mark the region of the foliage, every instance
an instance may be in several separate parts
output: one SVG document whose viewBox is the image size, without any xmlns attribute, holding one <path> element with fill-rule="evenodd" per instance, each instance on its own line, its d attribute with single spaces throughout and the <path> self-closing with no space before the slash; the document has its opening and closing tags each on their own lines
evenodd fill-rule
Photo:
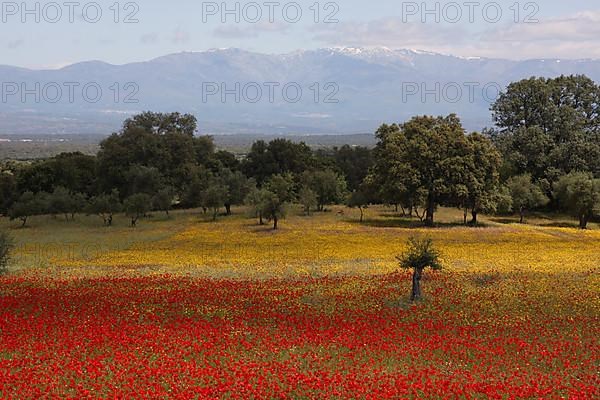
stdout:
<svg viewBox="0 0 600 400">
<path fill-rule="evenodd" d="M 560 178 L 554 186 L 554 195 L 563 209 L 579 219 L 579 225 L 581 229 L 586 229 L 588 223 L 594 215 L 600 213 L 600 179 L 594 179 L 591 173 L 579 172 L 573 172 Z"/>
<path fill-rule="evenodd" d="M 139 167 L 157 170 L 164 178 L 163 184 L 172 186 L 181 192 L 191 178 L 190 174 L 196 166 L 203 166 L 209 168 L 215 168 L 214 145 L 211 138 L 192 136 L 196 129 L 196 122 L 194 117 L 189 115 L 144 113 L 126 120 L 121 131 L 112 135 L 101 142 L 98 157 L 98 176 L 101 189 L 107 191 L 117 188 L 122 195 L 131 194 L 148 189 L 129 189 L 133 177 L 126 175 L 133 170 L 134 175 L 140 172 Z"/>
<path fill-rule="evenodd" d="M 278 221 L 286 215 L 288 204 L 295 199 L 294 184 L 292 177 L 289 175 L 274 175 L 266 182 L 265 187 L 266 191 L 262 200 L 261 209 L 261 215 L 271 221 L 273 221 L 273 228 L 274 230 L 278 229 Z"/>
<path fill-rule="evenodd" d="M 150 196 L 144 193 L 138 193 L 132 195 L 125 199 L 124 204 L 124 208 L 126 215 L 131 218 L 131 226 L 135 227 L 139 218 L 146 215 L 151 209 L 152 200 Z"/>
<path fill-rule="evenodd" d="M 15 176 L 13 172 L 9 170 L 3 172 L 0 167 L 0 215 L 5 215 L 8 211 L 17 196 L 17 189 Z"/>
<path fill-rule="evenodd" d="M 435 249 L 431 238 L 419 239 L 415 237 L 410 237 L 408 243 L 408 250 L 402 255 L 397 257 L 401 268 L 413 270 L 411 298 L 411 301 L 420 300 L 421 296 L 420 282 L 425 268 L 430 268 L 436 270 L 442 269 L 442 265 L 440 261 L 440 253 Z"/>
<path fill-rule="evenodd" d="M 505 163 L 505 177 L 529 173 L 536 182 L 543 182 L 543 187 L 547 195 L 551 195 L 552 185 L 561 175 L 576 171 L 589 172 L 600 178 L 600 134 L 597 128 L 600 122 L 600 87 L 593 81 L 585 76 L 561 76 L 553 79 L 531 78 L 510 84 L 505 92 L 501 94 L 492 107 L 493 117 L 499 130 L 495 132 L 494 139 L 503 154 Z"/>
<path fill-rule="evenodd" d="M 216 220 L 218 214 L 219 208 L 223 206 L 226 202 L 229 196 L 228 192 L 228 188 L 219 182 L 215 182 L 210 184 L 204 192 L 202 192 L 201 202 L 201 206 L 204 208 L 213 210 L 213 220 Z"/>
<path fill-rule="evenodd" d="M 139 193 L 144 193 L 151 196 L 163 188 L 164 184 L 164 178 L 156 167 L 148 167 L 135 164 L 125 171 L 125 176 L 124 176 L 127 187 L 126 195 L 131 195 Z"/>
<path fill-rule="evenodd" d="M 468 172 L 465 176 L 464 185 L 464 196 L 458 195 L 459 201 L 465 210 L 470 210 L 472 217 L 471 223 L 477 226 L 477 217 L 479 213 L 493 213 L 497 211 L 498 204 L 501 200 L 499 190 L 499 172 L 501 165 L 501 156 L 489 139 L 477 133 L 473 133 L 466 138 L 471 148 L 469 160 L 471 164 L 468 167 Z"/>
<path fill-rule="evenodd" d="M 309 169 L 314 160 L 311 149 L 304 143 L 295 143 L 286 139 L 275 139 L 267 144 L 261 140 L 255 142 L 243 163 L 242 169 L 247 176 L 255 178 L 258 184 L 262 185 L 270 177 L 274 175 L 291 173 L 296 174 L 300 174 Z"/>
<path fill-rule="evenodd" d="M 69 216 L 73 217 L 75 213 L 82 211 L 85 207 L 87 201 L 83 195 L 78 193 L 74 194 L 69 192 L 66 188 L 60 186 L 55 188 L 53 192 L 45 196 L 45 203 L 43 207 L 43 212 L 55 215 L 58 214 L 63 214 L 67 220 Z"/>
<path fill-rule="evenodd" d="M 303 207 L 305 214 L 310 215 L 311 210 L 314 210 L 318 205 L 318 200 L 317 195 L 314 191 L 307 187 L 302 187 L 298 195 L 298 201 Z"/>
<path fill-rule="evenodd" d="M 442 268 L 440 261 L 440 253 L 434 248 L 432 239 L 428 238 L 420 239 L 412 236 L 408 241 L 408 248 L 405 253 L 397 258 L 401 268 L 422 270 L 428 267 L 435 270 L 438 270 Z"/>
<path fill-rule="evenodd" d="M 123 207 L 121 203 L 118 191 L 115 189 L 109 194 L 101 194 L 92 198 L 89 202 L 86 208 L 86 212 L 89 214 L 94 214 L 99 216 L 103 219 L 104 225 L 111 226 L 113 221 L 114 214 L 121 211 Z"/>
<path fill-rule="evenodd" d="M 358 208 L 360 212 L 360 222 L 362 223 L 364 219 L 364 209 L 368 207 L 369 203 L 369 197 L 363 188 L 358 188 L 360 189 L 354 191 L 347 197 L 346 201 L 346 205 L 351 208 Z"/>
<path fill-rule="evenodd" d="M 328 205 L 342 202 L 346 193 L 346 183 L 343 177 L 331 170 L 318 170 L 316 171 L 308 171 L 304 173 L 302 178 L 303 186 L 311 190 L 317 196 L 317 206 L 319 211 L 323 211 L 325 206 Z"/>
<path fill-rule="evenodd" d="M 440 205 L 453 205 L 461 201 L 468 202 L 475 211 L 482 207 L 483 200 L 495 185 L 495 150 L 480 137 L 475 135 L 468 139 L 459 120 L 454 114 L 446 117 L 416 117 L 401 126 L 395 125 L 383 125 L 377 132 L 379 142 L 375 154 L 376 161 L 368 184 L 381 188 L 380 195 L 387 203 L 406 205 L 412 210 L 422 205 L 425 209 L 425 220 L 427 225 L 433 225 L 435 209 Z M 476 163 L 477 159 L 485 160 L 488 168 L 481 170 Z"/>
<path fill-rule="evenodd" d="M 510 192 L 513 211 L 519 212 L 520 218 L 520 223 L 524 222 L 525 211 L 534 209 L 546 205 L 549 201 L 539 186 L 532 182 L 532 176 L 527 174 L 526 174 L 510 178 L 507 182 L 507 186 Z"/>
<path fill-rule="evenodd" d="M 20 196 L 12 205 L 8 213 L 11 220 L 20 219 L 22 223 L 22 227 L 24 227 L 29 217 L 33 216 L 40 215 L 44 212 L 45 199 L 43 194 L 34 194 L 33 192 L 27 191 Z"/>
<path fill-rule="evenodd" d="M 357 146 L 352 147 L 348 145 L 345 145 L 339 148 L 334 148 L 334 157 L 335 165 L 342 173 L 347 183 L 348 189 L 351 191 L 357 190 L 363 182 L 373 164 L 372 150 L 365 147 Z"/>
<path fill-rule="evenodd" d="M 170 187 L 164 187 L 159 189 L 156 193 L 152 198 L 152 207 L 154 210 L 163 211 L 168 216 L 171 209 L 173 205 L 174 198 L 175 196 L 174 189 Z"/>
<path fill-rule="evenodd" d="M 264 224 L 263 217 L 263 207 L 267 200 L 270 194 L 267 190 L 263 189 L 259 189 L 255 186 L 250 189 L 250 190 L 244 200 L 244 204 L 250 207 L 252 217 L 255 217 L 259 219 L 259 224 L 262 225 Z"/>
<path fill-rule="evenodd" d="M 177 112 L 173 113 L 162 113 L 144 112 L 127 119 L 123 124 L 123 130 L 127 130 L 137 128 L 143 128 L 145 131 L 160 135 L 176 132 L 192 137 L 197 130 L 197 120 L 193 115 L 187 114 L 181 114 Z"/>
<path fill-rule="evenodd" d="M 226 187 L 227 192 L 224 198 L 224 206 L 225 206 L 227 215 L 231 215 L 231 205 L 239 205 L 243 204 L 244 200 L 250 189 L 253 183 L 248 180 L 240 171 L 232 171 L 228 169 L 222 169 L 219 176 L 222 185 Z"/>
</svg>

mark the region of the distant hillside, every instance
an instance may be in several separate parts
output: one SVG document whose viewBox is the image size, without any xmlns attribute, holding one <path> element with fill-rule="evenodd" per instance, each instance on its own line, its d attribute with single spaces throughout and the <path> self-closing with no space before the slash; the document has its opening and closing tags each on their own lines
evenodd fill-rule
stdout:
<svg viewBox="0 0 600 400">
<path fill-rule="evenodd" d="M 89 135 L 74 134 L 70 135 L 0 135 L 0 160 L 28 160 L 52 157 L 62 152 L 81 152 L 85 154 L 96 154 L 99 148 L 99 143 L 106 136 L 102 135 Z M 340 147 L 344 145 L 372 147 L 376 142 L 374 134 L 359 134 L 355 135 L 306 135 L 302 136 L 284 135 L 288 139 L 298 142 L 303 141 L 313 148 L 318 149 Z M 270 141 L 283 135 L 274 135 L 234 134 L 232 135 L 215 135 L 214 140 L 217 148 L 229 151 L 242 156 L 247 153 L 255 141 L 260 140 Z"/>
<path fill-rule="evenodd" d="M 455 112 L 461 116 L 467 128 L 475 130 L 491 124 L 489 106 L 499 88 L 504 88 L 509 82 L 532 76 L 554 77 L 563 74 L 586 74 L 596 81 L 600 80 L 600 60 L 539 60 L 517 61 L 481 58 L 465 58 L 413 50 L 331 48 L 274 55 L 254 53 L 237 49 L 222 49 L 203 52 L 173 54 L 147 61 L 122 65 L 112 65 L 97 61 L 76 64 L 57 70 L 32 70 L 0 65 L 3 83 L 0 111 L 0 134 L 106 134 L 117 129 L 127 115 L 144 110 L 191 112 L 198 117 L 202 133 L 221 134 L 324 134 L 373 132 L 382 121 L 400 122 L 416 114 L 444 114 Z M 229 92 L 222 97 L 221 84 Z M 27 95 L 22 89 L 34 90 Z"/>
</svg>

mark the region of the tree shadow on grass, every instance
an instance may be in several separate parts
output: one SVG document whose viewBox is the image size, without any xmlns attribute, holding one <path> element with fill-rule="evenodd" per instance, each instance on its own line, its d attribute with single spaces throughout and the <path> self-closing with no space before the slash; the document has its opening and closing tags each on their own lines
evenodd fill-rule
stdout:
<svg viewBox="0 0 600 400">
<path fill-rule="evenodd" d="M 518 218 L 502 217 L 497 217 L 493 218 L 490 218 L 490 221 L 501 224 L 519 224 L 519 220 Z"/>
<path fill-rule="evenodd" d="M 579 228 L 579 226 L 577 222 L 563 222 L 555 221 L 557 222 L 543 223 L 538 225 L 545 227 L 562 228 Z"/>
<path fill-rule="evenodd" d="M 428 228 L 452 228 L 459 227 L 484 228 L 489 227 L 484 223 L 479 222 L 476 226 L 470 225 L 465 225 L 461 222 L 435 222 L 433 226 L 429 227 L 423 222 L 416 219 L 400 218 L 387 218 L 385 219 L 366 219 L 361 223 L 358 219 L 347 220 L 347 222 L 360 225 L 379 228 L 403 228 L 407 229 Z"/>
<path fill-rule="evenodd" d="M 496 218 L 491 218 L 490 221 L 497 223 L 506 225 L 511 224 L 528 225 L 553 228 L 578 228 L 579 226 L 576 220 L 571 222 L 567 221 L 553 221 L 547 217 L 543 219 L 550 222 L 539 222 L 534 221 L 532 222 L 525 220 L 523 224 L 520 224 L 518 219 L 513 218 L 501 217 Z"/>
</svg>

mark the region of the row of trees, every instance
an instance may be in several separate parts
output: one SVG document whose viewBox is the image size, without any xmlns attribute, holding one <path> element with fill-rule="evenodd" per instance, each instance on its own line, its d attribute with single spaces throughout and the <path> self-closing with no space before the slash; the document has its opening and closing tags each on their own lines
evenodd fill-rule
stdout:
<svg viewBox="0 0 600 400">
<path fill-rule="evenodd" d="M 63 214 L 68 218 L 80 212 L 101 215 L 105 224 L 111 225 L 114 212 L 127 212 L 133 225 L 151 210 L 169 212 L 171 207 L 202 208 L 216 219 L 221 208 L 229 215 L 233 206 L 248 204 L 261 222 L 269 219 L 276 228 L 288 204 L 295 202 L 302 204 L 306 213 L 321 211 L 329 204 L 344 202 L 363 211 L 369 204 L 391 204 L 431 226 L 438 206 L 458 207 L 464 211 L 464 221 L 476 224 L 480 213 L 519 212 L 522 222 L 526 211 L 544 207 L 549 210 L 565 210 L 577 217 L 583 229 L 598 210 L 600 202 L 600 88 L 584 75 L 550 79 L 530 79 L 511 84 L 492 107 L 496 129 L 467 134 L 457 116 L 434 117 L 426 116 L 416 117 L 402 124 L 382 125 L 376 132 L 378 143 L 374 149 L 346 146 L 329 150 L 312 151 L 307 145 L 283 139 L 256 142 L 244 158 L 216 149 L 211 137 L 195 137 L 197 121 L 192 115 L 144 113 L 125 120 L 122 130 L 101 142 L 98 156 L 69 153 L 33 163 L 10 163 L 3 166 L 0 175 L 0 213 L 26 221 L 28 216 L 39 214 Z"/>
<path fill-rule="evenodd" d="M 289 204 L 297 202 L 302 204 L 306 213 L 310 214 L 311 210 L 323 210 L 325 205 L 342 201 L 346 193 L 346 185 L 344 179 L 332 171 L 315 171 L 302 174 L 300 188 L 291 173 L 273 175 L 266 180 L 261 187 L 257 187 L 255 180 L 247 178 L 238 171 L 225 170 L 223 175 L 207 174 L 205 181 L 194 181 L 184 195 L 184 204 L 188 207 L 199 207 L 212 213 L 212 217 L 215 221 L 220 209 L 224 208 L 227 215 L 231 215 L 231 206 L 246 204 L 253 209 L 261 225 L 265 220 L 272 221 L 276 230 L 279 221 L 285 214 Z M 152 211 L 166 212 L 167 217 L 174 204 L 179 202 L 177 192 L 171 187 L 149 185 L 155 190 L 153 196 L 147 186 L 137 187 L 137 190 L 122 200 L 118 190 L 89 197 L 82 193 L 72 193 L 63 187 L 58 187 L 52 192 L 38 192 L 26 191 L 13 202 L 7 213 L 11 219 L 19 219 L 24 227 L 29 217 L 39 215 L 63 215 L 66 220 L 74 219 L 76 214 L 98 215 L 106 226 L 111 226 L 116 213 L 124 212 L 131 220 L 131 225 L 135 226 L 138 220 Z"/>
<path fill-rule="evenodd" d="M 168 214 L 171 207 L 192 208 L 201 207 L 206 212 L 210 211 L 215 220 L 221 208 L 229 215 L 232 207 L 246 203 L 260 209 L 264 219 L 273 221 L 275 226 L 283 211 L 272 211 L 286 208 L 274 205 L 300 201 L 308 214 L 314 209 L 323 210 L 326 205 L 343 201 L 348 181 L 355 186 L 361 182 L 370 166 L 371 150 L 347 146 L 314 152 L 304 144 L 278 138 L 268 143 L 261 141 L 255 143 L 247 157 L 241 161 L 231 152 L 217 151 L 210 137 L 195 137 L 196 119 L 189 115 L 151 113 L 147 112 L 125 120 L 122 131 L 102 141 L 97 157 L 77 153 L 66 153 L 50 159 L 26 164 L 12 163 L 4 166 L 0 174 L 0 213 L 21 220 L 24 225 L 29 216 L 43 214 L 64 214 L 70 219 L 77 213 L 99 214 L 107 225 L 111 225 L 114 212 L 127 212 L 133 226 L 141 216 L 151 211 L 163 211 Z M 289 193 L 284 196 L 275 183 L 280 178 L 289 181 Z"/>
<path fill-rule="evenodd" d="M 417 117 L 401 125 L 382 125 L 377 132 L 378 143 L 374 151 L 375 163 L 361 189 L 364 193 L 376 194 L 367 201 L 380 201 L 401 207 L 409 214 L 415 214 L 429 225 L 433 225 L 435 209 L 440 205 L 458 207 L 465 211 L 465 224 L 469 211 L 472 216 L 470 223 L 477 224 L 478 213 L 518 212 L 522 223 L 526 211 L 546 206 L 551 210 L 563 210 L 578 218 L 581 228 L 585 228 L 594 215 L 600 211 L 600 88 L 591 80 L 583 76 L 572 76 L 553 79 L 534 78 L 511 84 L 491 108 L 497 129 L 467 135 L 455 114 L 444 117 Z"/>
</svg>

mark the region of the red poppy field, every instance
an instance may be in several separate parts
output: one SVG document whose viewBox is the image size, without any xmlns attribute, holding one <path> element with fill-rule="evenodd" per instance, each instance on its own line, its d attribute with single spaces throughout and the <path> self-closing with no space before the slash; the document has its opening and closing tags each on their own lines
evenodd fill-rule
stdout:
<svg viewBox="0 0 600 400">
<path fill-rule="evenodd" d="M 371 399 L 396 398 L 556 398 L 591 399 L 600 397 L 598 293 L 584 283 L 593 273 L 566 276 L 517 273 L 475 275 L 432 272 L 423 282 L 427 300 L 414 306 L 405 301 L 410 276 L 397 273 L 379 276 L 288 280 L 238 281 L 166 277 L 99 278 L 58 280 L 11 277 L 1 279 L 0 316 L 0 398 L 8 398 L 250 398 L 360 398 Z"/>
<path fill-rule="evenodd" d="M 48 219 L 34 228 L 12 230 L 17 242 L 11 270 L 0 278 L 0 399 L 165 398 L 206 399 L 600 399 L 600 282 L 599 265 L 600 231 L 526 225 L 493 225 L 483 228 L 414 229 L 360 225 L 332 214 L 317 218 L 289 217 L 278 233 L 259 228 L 242 216 L 215 224 L 184 214 L 143 224 L 133 232 L 123 223 L 109 231 Z M 422 283 L 423 300 L 414 304 L 409 301 L 411 272 L 399 269 L 396 256 L 404 251 L 408 237 L 415 234 L 429 235 L 443 255 L 443 269 L 425 271 Z"/>
</svg>

